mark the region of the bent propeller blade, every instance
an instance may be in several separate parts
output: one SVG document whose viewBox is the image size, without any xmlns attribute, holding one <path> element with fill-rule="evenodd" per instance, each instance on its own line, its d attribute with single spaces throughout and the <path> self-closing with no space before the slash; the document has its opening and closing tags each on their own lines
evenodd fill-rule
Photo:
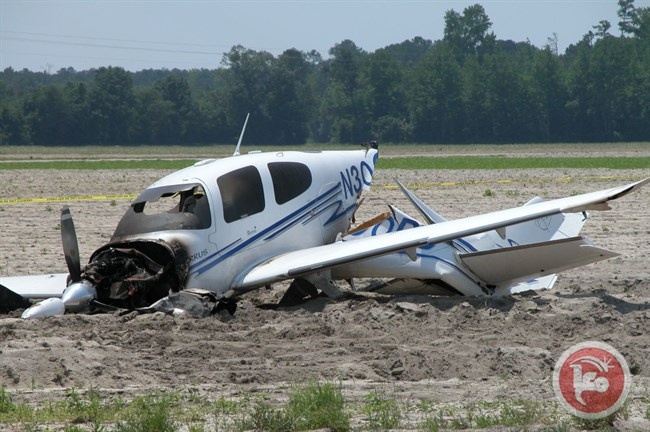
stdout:
<svg viewBox="0 0 650 432">
<path fill-rule="evenodd" d="M 81 271 L 79 251 L 77 238 L 73 220 L 68 206 L 63 206 L 61 214 L 61 235 L 63 248 L 66 262 L 72 281 L 73 282 L 79 282 L 81 279 Z"/>
</svg>

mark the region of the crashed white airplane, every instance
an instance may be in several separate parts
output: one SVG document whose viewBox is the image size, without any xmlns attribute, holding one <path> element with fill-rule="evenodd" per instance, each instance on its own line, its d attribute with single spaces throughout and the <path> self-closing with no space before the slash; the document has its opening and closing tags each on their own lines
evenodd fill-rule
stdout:
<svg viewBox="0 0 650 432">
<path fill-rule="evenodd" d="M 390 211 L 349 232 L 362 192 L 370 187 L 378 154 L 377 145 L 354 151 L 292 152 L 255 152 L 239 156 L 239 144 L 233 157 L 204 160 L 158 180 L 135 199 L 119 223 L 109 243 L 95 251 L 82 269 L 72 219 L 67 206 L 62 210 L 61 233 L 69 274 L 0 278 L 2 302 L 26 308 L 23 299 L 46 299 L 23 312 L 26 318 L 117 308 L 152 310 L 182 293 L 212 296 L 216 309 L 225 308 L 234 313 L 235 299 L 243 293 L 284 280 L 293 280 L 281 303 L 294 304 L 322 292 L 333 298 L 343 295 L 332 280 L 351 280 L 362 277 L 393 278 L 369 289 L 382 293 L 505 295 L 526 290 L 552 288 L 558 272 L 616 256 L 613 252 L 597 247 L 579 234 L 590 210 L 609 210 L 608 202 L 621 197 L 648 183 L 650 178 L 616 188 L 548 201 L 532 199 L 525 206 L 449 221 L 438 215 L 401 184 L 403 190 L 427 223 L 421 223 L 391 206 Z"/>
</svg>

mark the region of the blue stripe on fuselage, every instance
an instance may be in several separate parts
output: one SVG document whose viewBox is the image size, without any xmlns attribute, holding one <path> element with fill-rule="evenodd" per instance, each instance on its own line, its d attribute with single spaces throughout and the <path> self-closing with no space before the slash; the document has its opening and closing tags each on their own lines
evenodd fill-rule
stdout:
<svg viewBox="0 0 650 432">
<path fill-rule="evenodd" d="M 312 206 L 318 206 L 322 204 L 322 201 L 326 201 L 339 193 L 341 184 L 339 183 L 334 186 L 299 209 L 265 229 L 256 235 L 245 241 L 241 242 L 241 239 L 232 243 L 228 246 L 212 254 L 201 261 L 190 266 L 190 272 L 194 272 L 199 275 L 204 273 L 219 263 L 227 259 L 244 248 L 277 229 L 279 231 L 283 231 L 285 224 L 289 225 L 293 225 L 310 212 L 303 213 Z M 228 248 L 237 243 L 240 243 L 229 251 L 225 252 Z M 274 234 L 266 238 L 269 239 L 278 234 Z M 297 220 L 293 220 L 298 214 Z"/>
</svg>

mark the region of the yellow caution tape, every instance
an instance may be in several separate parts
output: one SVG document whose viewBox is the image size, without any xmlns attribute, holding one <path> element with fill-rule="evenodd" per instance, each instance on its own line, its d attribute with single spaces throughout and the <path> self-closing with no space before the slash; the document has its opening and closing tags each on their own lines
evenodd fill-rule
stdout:
<svg viewBox="0 0 650 432">
<path fill-rule="evenodd" d="M 14 204 L 37 203 L 52 203 L 72 201 L 100 201 L 125 200 L 133 200 L 137 195 L 129 194 L 121 194 L 119 195 L 103 195 L 81 196 L 53 197 L 23 198 L 0 199 L 0 204 Z"/>
</svg>

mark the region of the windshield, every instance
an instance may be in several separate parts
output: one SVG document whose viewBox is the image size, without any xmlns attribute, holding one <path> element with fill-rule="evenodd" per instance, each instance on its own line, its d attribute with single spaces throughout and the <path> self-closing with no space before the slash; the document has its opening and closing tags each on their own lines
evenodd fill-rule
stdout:
<svg viewBox="0 0 650 432">
<path fill-rule="evenodd" d="M 134 201 L 118 225 L 113 236 L 113 241 L 126 236 L 159 231 L 193 229 L 208 229 L 211 225 L 211 211 L 205 191 L 202 185 L 197 183 L 176 185 L 147 189 Z"/>
</svg>

